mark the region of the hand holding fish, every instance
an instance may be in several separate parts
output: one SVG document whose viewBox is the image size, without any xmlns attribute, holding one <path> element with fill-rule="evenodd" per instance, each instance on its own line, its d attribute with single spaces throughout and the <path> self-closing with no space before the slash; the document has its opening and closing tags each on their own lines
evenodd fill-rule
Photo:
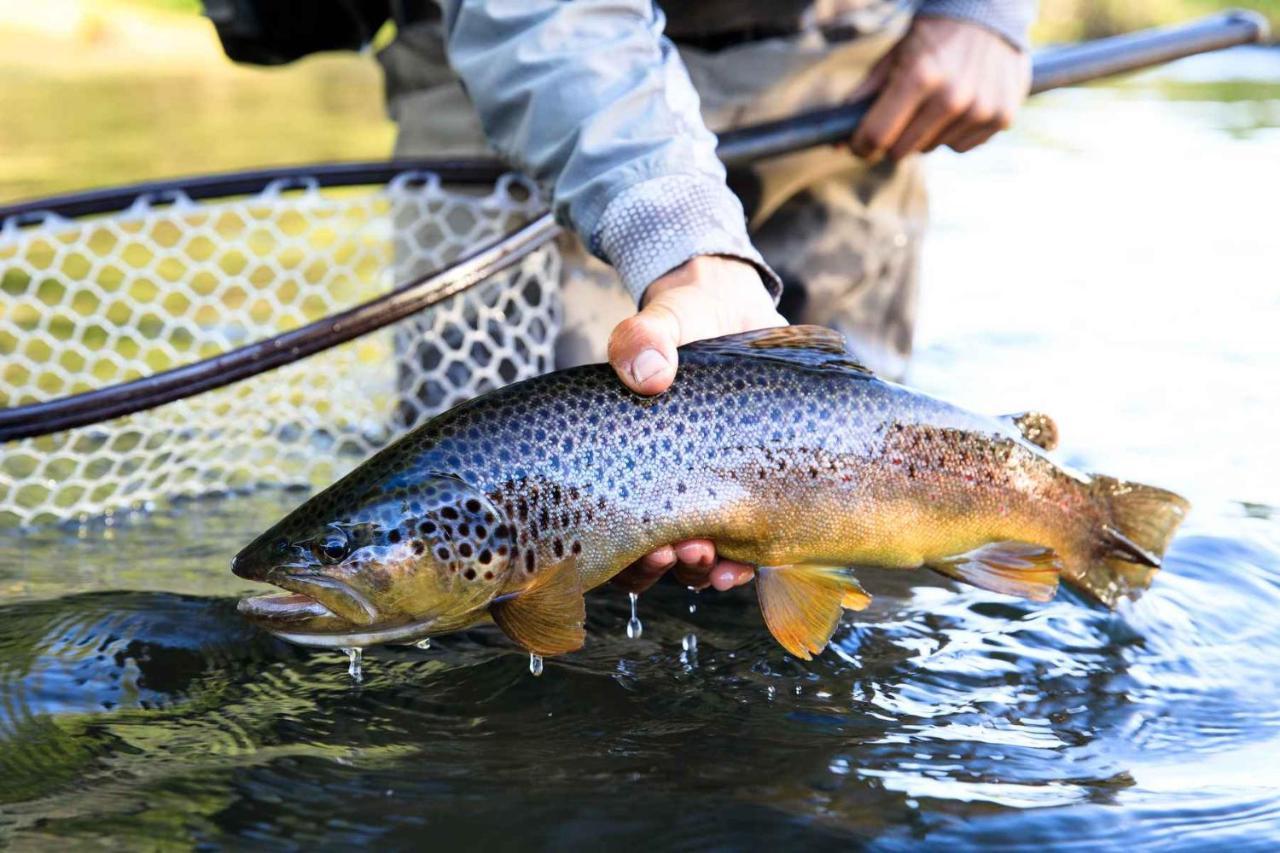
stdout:
<svg viewBox="0 0 1280 853">
<path fill-rule="evenodd" d="M 617 326 L 612 332 L 608 346 L 608 360 L 624 384 L 639 394 L 652 395 L 664 392 L 674 381 L 678 364 L 677 348 L 693 341 L 753 330 L 787 325 L 787 321 L 778 313 L 756 269 L 750 264 L 736 258 L 717 256 L 697 256 L 654 281 L 645 292 L 640 311 Z"/>
<path fill-rule="evenodd" d="M 641 311 L 618 325 L 612 333 L 608 350 L 610 363 L 624 384 L 638 393 L 649 395 L 665 392 L 674 380 L 678 364 L 677 348 L 692 341 L 740 332 L 786 325 L 761 282 L 759 274 L 750 264 L 728 257 L 698 256 L 656 280 L 646 291 Z M 681 583 L 699 589 L 709 586 L 722 591 L 750 582 L 755 570 L 745 564 L 718 559 L 713 542 L 700 539 L 663 546 L 635 562 L 615 579 L 615 583 L 631 592 L 642 592 L 672 569 Z"/>
</svg>

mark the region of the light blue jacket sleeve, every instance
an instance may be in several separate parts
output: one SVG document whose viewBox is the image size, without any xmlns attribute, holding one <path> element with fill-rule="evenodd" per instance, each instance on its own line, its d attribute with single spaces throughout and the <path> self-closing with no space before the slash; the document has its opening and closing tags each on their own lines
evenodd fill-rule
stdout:
<svg viewBox="0 0 1280 853">
<path fill-rule="evenodd" d="M 663 36 L 664 17 L 651 0 L 442 0 L 449 59 L 477 109 L 489 140 L 508 161 L 537 179 L 549 193 L 558 221 L 578 233 L 591 252 L 612 264 L 637 301 L 652 281 L 696 255 L 728 255 L 753 263 L 776 298 L 781 284 L 748 239 L 742 205 L 726 185 L 724 168 L 715 155 L 716 138 L 702 123 L 697 95 L 672 43 Z"/>
<path fill-rule="evenodd" d="M 917 14 L 958 19 L 978 24 L 995 32 L 1020 49 L 1026 50 L 1028 46 L 1028 31 L 1036 16 L 1038 4 L 1035 0 L 924 0 L 918 7 Z"/>
</svg>

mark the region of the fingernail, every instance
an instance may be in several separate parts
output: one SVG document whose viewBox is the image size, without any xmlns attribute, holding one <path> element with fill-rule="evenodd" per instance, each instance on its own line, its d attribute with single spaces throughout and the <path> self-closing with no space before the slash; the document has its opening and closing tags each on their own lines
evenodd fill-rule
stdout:
<svg viewBox="0 0 1280 853">
<path fill-rule="evenodd" d="M 642 384 L 651 378 L 667 369 L 668 363 L 664 356 L 655 349 L 650 348 L 642 351 L 632 362 L 630 372 L 636 384 Z"/>
<path fill-rule="evenodd" d="M 711 581 L 713 587 L 718 591 L 724 592 L 734 587 L 735 573 L 730 569 L 719 569 L 712 572 Z"/>
</svg>

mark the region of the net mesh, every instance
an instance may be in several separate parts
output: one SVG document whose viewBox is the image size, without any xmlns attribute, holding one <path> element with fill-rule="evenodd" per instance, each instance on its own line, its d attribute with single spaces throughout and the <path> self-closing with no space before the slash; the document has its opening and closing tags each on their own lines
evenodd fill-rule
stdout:
<svg viewBox="0 0 1280 853">
<path fill-rule="evenodd" d="M 253 196 L 199 203 L 179 193 L 140 198 L 122 213 L 77 220 L 48 215 L 0 223 L 0 407 L 10 407 L 94 389 L 209 357 L 352 307 L 424 272 L 437 270 L 526 223 L 543 210 L 532 187 L 510 175 L 485 191 L 445 186 L 432 174 L 404 173 L 384 186 L 329 191 L 306 179 L 278 183 Z M 203 493 L 261 485 L 323 486 L 426 417 L 486 390 L 549 370 L 561 318 L 558 254 L 548 245 L 480 285 L 380 331 L 235 385 L 111 421 L 0 445 L 0 525 L 87 518 Z"/>
</svg>

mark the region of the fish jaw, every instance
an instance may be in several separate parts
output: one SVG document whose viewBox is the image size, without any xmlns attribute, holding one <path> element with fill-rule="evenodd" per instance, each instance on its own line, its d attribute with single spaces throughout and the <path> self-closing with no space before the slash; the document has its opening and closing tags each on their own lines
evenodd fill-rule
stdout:
<svg viewBox="0 0 1280 853">
<path fill-rule="evenodd" d="M 376 627 L 356 625 L 334 614 L 322 604 L 304 594 L 287 592 L 262 595 L 242 599 L 238 605 L 238 612 L 250 622 L 280 638 L 299 645 L 323 648 L 358 648 L 392 642 L 412 642 L 434 634 L 436 620 L 432 619 L 388 627 Z"/>
<path fill-rule="evenodd" d="M 362 593 L 341 580 L 316 573 L 280 571 L 268 574 L 267 579 L 282 589 L 287 590 L 285 594 L 271 594 L 243 599 L 238 606 L 239 612 L 257 624 L 274 631 L 277 625 L 291 626 L 295 631 L 305 625 L 308 631 L 336 630 L 350 628 L 366 628 L 379 620 L 378 610 Z"/>
<path fill-rule="evenodd" d="M 351 629 L 351 624 L 336 615 L 314 599 L 303 594 L 286 592 L 260 595 L 241 599 L 236 610 L 250 622 L 273 633 L 287 632 L 294 633 L 334 633 Z"/>
</svg>

